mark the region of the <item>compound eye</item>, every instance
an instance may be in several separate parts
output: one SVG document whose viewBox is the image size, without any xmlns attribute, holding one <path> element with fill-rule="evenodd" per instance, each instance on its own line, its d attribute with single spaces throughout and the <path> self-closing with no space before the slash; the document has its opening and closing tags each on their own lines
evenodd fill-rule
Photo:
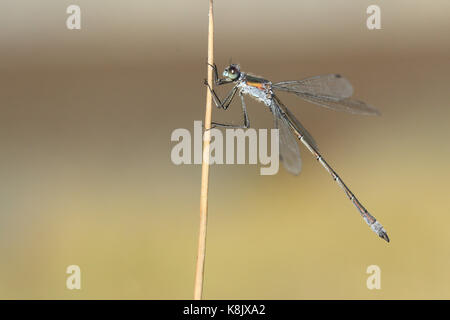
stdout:
<svg viewBox="0 0 450 320">
<path fill-rule="evenodd" d="M 237 68 L 233 66 L 229 67 L 228 71 L 228 75 L 231 79 L 235 79 L 239 76 L 239 72 Z"/>
</svg>

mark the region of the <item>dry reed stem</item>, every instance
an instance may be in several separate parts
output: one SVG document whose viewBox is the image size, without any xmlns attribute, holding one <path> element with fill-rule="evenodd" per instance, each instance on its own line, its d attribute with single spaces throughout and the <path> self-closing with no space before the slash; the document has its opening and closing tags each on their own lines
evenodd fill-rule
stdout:
<svg viewBox="0 0 450 320">
<path fill-rule="evenodd" d="M 210 131 L 211 125 L 212 97 L 210 92 L 207 88 L 206 103 L 205 122 L 204 126 L 205 130 L 203 138 L 203 151 L 201 183 L 200 208 L 200 221 L 197 258 L 196 267 L 194 293 L 194 299 L 198 300 L 202 299 L 204 273 L 204 269 L 206 250 L 207 219 L 208 201 L 209 162 L 210 146 Z M 213 0 L 209 0 L 209 17 L 208 40 L 208 63 L 213 65 L 213 42 L 214 38 L 213 31 L 214 26 L 213 15 Z M 207 79 L 210 86 L 212 87 L 213 83 L 213 71 L 211 67 L 207 66 L 208 74 Z"/>
</svg>

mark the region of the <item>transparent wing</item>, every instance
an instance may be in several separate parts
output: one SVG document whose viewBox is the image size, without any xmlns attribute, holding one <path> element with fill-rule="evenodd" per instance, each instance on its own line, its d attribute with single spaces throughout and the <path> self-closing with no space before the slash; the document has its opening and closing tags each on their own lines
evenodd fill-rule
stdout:
<svg viewBox="0 0 450 320">
<path fill-rule="evenodd" d="M 297 81 L 286 81 L 273 84 L 273 88 L 280 90 L 296 93 L 311 94 L 309 95 L 332 97 L 339 99 L 351 97 L 353 93 L 353 87 L 347 79 L 338 74 L 328 74 L 326 75 L 321 75 Z"/>
<path fill-rule="evenodd" d="M 303 135 L 306 142 L 317 150 L 318 150 L 318 147 L 316 142 L 312 136 L 308 131 L 300 122 L 290 111 L 279 99 L 275 94 L 273 98 L 277 106 L 281 109 L 282 113 L 284 113 L 287 120 L 291 122 L 294 125 L 298 132 L 299 132 Z"/>
<path fill-rule="evenodd" d="M 297 95 L 305 100 L 333 110 L 339 111 L 343 111 L 354 114 L 371 115 L 380 115 L 380 112 L 374 107 L 361 101 L 352 99 L 345 99 L 337 100 L 329 98 L 304 94 L 297 93 Z"/>
<path fill-rule="evenodd" d="M 349 81 L 340 75 L 334 74 L 329 74 L 296 81 L 290 81 L 280 82 L 272 85 L 272 89 L 294 93 L 303 99 L 308 101 L 334 110 L 347 112 L 355 114 L 375 115 L 379 115 L 380 113 L 376 108 L 361 101 L 348 98 L 353 94 L 353 89 Z"/>
<path fill-rule="evenodd" d="M 295 175 L 299 174 L 301 170 L 301 160 L 299 148 L 298 143 L 294 136 L 289 127 L 288 121 L 282 114 L 278 106 L 274 102 L 271 107 L 272 112 L 274 116 L 274 122 L 275 128 L 279 128 L 279 137 L 280 159 L 287 171 Z"/>
</svg>

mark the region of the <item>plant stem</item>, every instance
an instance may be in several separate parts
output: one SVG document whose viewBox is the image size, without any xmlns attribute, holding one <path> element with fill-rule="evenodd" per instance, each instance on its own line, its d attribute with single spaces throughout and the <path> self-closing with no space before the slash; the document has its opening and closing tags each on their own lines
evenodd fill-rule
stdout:
<svg viewBox="0 0 450 320">
<path fill-rule="evenodd" d="M 206 250 L 207 219 L 208 201 L 209 164 L 210 146 L 210 131 L 211 125 L 212 97 L 210 91 L 207 89 L 206 101 L 205 124 L 204 123 L 205 130 L 203 138 L 203 154 L 202 167 L 201 184 L 200 207 L 200 221 L 197 258 L 196 267 L 194 293 L 194 299 L 198 300 L 202 299 L 204 273 L 204 269 Z M 213 65 L 213 44 L 214 36 L 213 31 L 214 26 L 213 13 L 213 0 L 209 0 L 209 17 L 208 40 L 208 63 Z M 207 80 L 211 88 L 213 84 L 213 71 L 211 67 L 207 66 L 208 73 Z"/>
</svg>

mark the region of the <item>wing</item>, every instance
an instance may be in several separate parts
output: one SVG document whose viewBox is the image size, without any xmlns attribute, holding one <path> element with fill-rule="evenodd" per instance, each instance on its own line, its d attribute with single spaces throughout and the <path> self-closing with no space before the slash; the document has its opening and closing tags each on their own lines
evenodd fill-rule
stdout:
<svg viewBox="0 0 450 320">
<path fill-rule="evenodd" d="M 297 81 L 286 81 L 277 83 L 272 85 L 272 89 L 294 93 L 305 100 L 338 111 L 344 111 L 355 114 L 376 115 L 380 114 L 376 108 L 358 100 L 349 99 L 353 93 L 353 89 L 349 81 L 340 75 L 336 74 L 328 74 Z"/>
<path fill-rule="evenodd" d="M 312 136 L 307 130 L 300 122 L 290 111 L 279 99 L 276 95 L 273 95 L 273 98 L 277 106 L 281 109 L 281 113 L 284 113 L 284 115 L 291 124 L 295 127 L 297 131 L 303 135 L 306 142 L 317 150 L 318 150 L 318 147 L 316 142 Z"/>
<path fill-rule="evenodd" d="M 274 88 L 279 90 L 296 93 L 303 93 L 318 96 L 325 96 L 340 99 L 351 97 L 353 93 L 353 87 L 347 79 L 338 74 L 327 74 L 313 77 L 297 81 L 286 81 L 273 84 Z"/>
<path fill-rule="evenodd" d="M 280 159 L 287 171 L 295 175 L 299 174 L 301 170 L 301 160 L 299 148 L 298 143 L 290 129 L 288 121 L 283 115 L 279 107 L 274 102 L 271 107 L 272 112 L 274 117 L 275 128 L 279 128 L 279 137 Z"/>
</svg>

